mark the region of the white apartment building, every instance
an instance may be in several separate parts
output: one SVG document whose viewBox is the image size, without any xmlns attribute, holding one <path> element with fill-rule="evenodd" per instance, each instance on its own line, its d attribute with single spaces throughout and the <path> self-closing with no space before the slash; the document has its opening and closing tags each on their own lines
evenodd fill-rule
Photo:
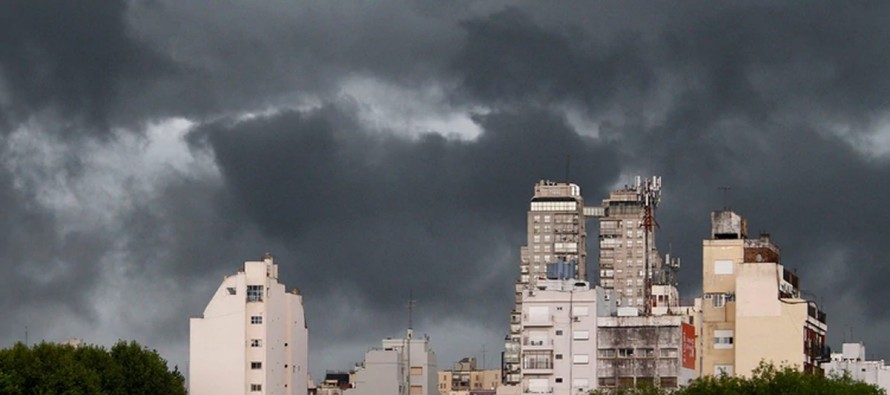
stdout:
<svg viewBox="0 0 890 395">
<path fill-rule="evenodd" d="M 371 350 L 366 353 L 364 362 L 355 370 L 353 388 L 347 389 L 344 394 L 353 395 L 440 395 L 438 388 L 437 363 L 436 356 L 430 345 L 429 338 L 415 339 L 412 332 L 409 328 L 406 339 L 386 339 L 382 341 L 382 348 Z"/>
<path fill-rule="evenodd" d="M 307 393 L 307 364 L 308 331 L 305 321 L 301 295 L 295 289 L 288 292 L 278 280 L 278 267 L 268 253 L 262 260 L 245 262 L 243 270 L 231 276 L 226 276 L 200 317 L 190 319 L 189 370 L 189 394 L 196 395 L 302 395 Z"/>
<path fill-rule="evenodd" d="M 852 379 L 875 385 L 886 391 L 890 391 L 890 366 L 885 365 L 883 360 L 875 361 L 866 361 L 865 346 L 861 343 L 844 343 L 842 346 L 842 353 L 831 353 L 831 361 L 822 363 L 821 367 L 824 371 L 824 375 L 839 375 L 849 374 Z"/>
<path fill-rule="evenodd" d="M 569 278 L 565 279 L 542 279 L 522 292 L 521 336 L 520 351 L 522 368 L 518 392 L 522 394 L 585 394 L 596 388 L 597 378 L 596 356 L 597 316 L 597 289 L 591 289 L 588 282 Z"/>
</svg>

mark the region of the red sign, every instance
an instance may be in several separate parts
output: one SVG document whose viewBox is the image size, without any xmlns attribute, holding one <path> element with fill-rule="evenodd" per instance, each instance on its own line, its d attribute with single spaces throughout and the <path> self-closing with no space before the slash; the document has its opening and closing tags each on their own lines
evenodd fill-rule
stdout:
<svg viewBox="0 0 890 395">
<path fill-rule="evenodd" d="M 686 323 L 681 323 L 682 333 L 682 368 L 695 369 L 695 342 L 696 338 L 695 329 L 693 325 Z"/>
</svg>

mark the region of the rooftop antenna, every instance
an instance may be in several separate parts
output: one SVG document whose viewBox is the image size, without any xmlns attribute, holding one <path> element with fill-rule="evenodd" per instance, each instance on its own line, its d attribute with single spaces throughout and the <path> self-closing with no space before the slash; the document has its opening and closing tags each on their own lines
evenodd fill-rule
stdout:
<svg viewBox="0 0 890 395">
<path fill-rule="evenodd" d="M 413 308 L 415 307 L 416 303 L 413 297 L 413 289 L 409 289 L 409 299 L 407 304 L 408 314 L 408 337 L 410 340 L 413 336 Z"/>
<path fill-rule="evenodd" d="M 413 309 L 415 305 L 415 301 L 413 298 L 413 289 L 409 288 L 409 299 L 407 304 L 408 314 L 408 326 L 406 342 L 406 363 L 407 367 L 406 378 L 407 387 L 411 389 L 411 380 L 412 376 L 411 371 L 412 366 L 411 361 L 411 344 L 413 336 Z"/>
<path fill-rule="evenodd" d="M 728 192 L 732 190 L 733 189 L 729 186 L 722 186 L 717 188 L 722 191 L 723 210 L 726 211 L 730 210 L 730 208 L 728 205 L 728 197 L 727 199 Z"/>
<path fill-rule="evenodd" d="M 644 240 L 645 252 L 644 256 L 645 266 L 645 275 L 644 302 L 643 311 L 645 316 L 650 316 L 652 308 L 652 270 L 650 258 L 653 249 L 650 245 L 650 235 L 658 225 L 655 219 L 655 209 L 660 202 L 661 194 L 661 177 L 656 176 L 643 180 L 638 175 L 635 180 L 637 196 L 642 205 L 643 213 L 643 218 L 639 226 L 644 228 Z"/>
</svg>

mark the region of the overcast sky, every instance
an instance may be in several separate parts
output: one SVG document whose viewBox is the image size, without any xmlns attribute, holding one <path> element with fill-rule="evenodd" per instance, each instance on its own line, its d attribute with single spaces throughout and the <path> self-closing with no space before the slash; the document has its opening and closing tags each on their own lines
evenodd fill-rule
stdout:
<svg viewBox="0 0 890 395">
<path fill-rule="evenodd" d="M 459 1 L 53 1 L 10 0 L 0 3 L 0 208 L 0 345 L 8 346 L 25 338 L 57 341 L 73 337 L 100 344 L 135 338 L 186 370 L 188 317 L 200 315 L 223 276 L 271 251 L 286 285 L 302 289 L 310 332 L 310 367 L 316 377 L 326 369 L 348 369 L 382 338 L 404 334 L 409 290 L 416 298 L 415 330 L 430 335 L 442 369 L 464 356 L 486 356 L 486 367 L 497 367 L 507 328 L 528 202 L 537 179 L 564 180 L 566 156 L 570 157 L 569 175 L 592 205 L 637 174 L 663 176 L 664 196 L 657 213 L 659 248 L 682 258 L 681 296 L 689 302 L 701 289 L 701 240 L 709 235 L 709 212 L 725 205 L 719 187 L 731 186 L 726 203 L 749 220 L 750 233 L 769 232 L 782 249 L 784 265 L 798 270 L 806 296 L 818 301 L 828 313 L 831 345 L 851 338 L 865 342 L 871 358 L 889 357 L 890 189 L 890 2 L 806 2 Z M 590 256 L 595 256 L 596 221 L 591 222 Z"/>
</svg>

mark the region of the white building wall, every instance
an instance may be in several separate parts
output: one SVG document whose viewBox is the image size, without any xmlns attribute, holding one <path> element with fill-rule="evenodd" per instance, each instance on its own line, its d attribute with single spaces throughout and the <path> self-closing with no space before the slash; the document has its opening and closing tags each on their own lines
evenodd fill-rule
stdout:
<svg viewBox="0 0 890 395">
<path fill-rule="evenodd" d="M 382 350 L 372 350 L 367 353 L 361 368 L 356 371 L 354 387 L 346 391 L 345 395 L 440 395 L 438 387 L 438 372 L 436 356 L 430 346 L 429 339 L 425 338 L 417 339 L 410 339 L 410 366 L 420 370 L 420 374 L 411 375 L 409 385 L 409 373 L 408 342 L 404 339 L 386 339 L 382 341 Z M 410 391 L 413 384 L 415 391 Z"/>
<path fill-rule="evenodd" d="M 234 275 L 226 277 L 209 303 L 202 317 L 190 319 L 189 378 L 189 392 L 194 395 L 212 394 L 284 395 L 305 394 L 307 386 L 307 361 L 308 331 L 305 325 L 301 296 L 293 292 L 289 294 L 277 279 L 277 267 L 270 256 L 261 261 L 245 262 L 244 270 Z M 247 301 L 247 285 L 262 285 L 262 300 Z"/>
<path fill-rule="evenodd" d="M 865 347 L 860 343 L 845 343 L 842 345 L 843 353 L 832 354 L 832 360 L 821 365 L 826 375 L 839 375 L 849 374 L 852 379 L 875 385 L 884 390 L 890 392 L 890 366 L 886 366 L 883 360 L 877 361 L 869 361 L 865 360 Z"/>
<path fill-rule="evenodd" d="M 366 353 L 362 367 L 356 371 L 355 376 L 354 387 L 344 391 L 344 395 L 407 395 L 407 389 L 404 384 L 405 372 L 401 352 L 392 349 L 388 350 L 371 350 Z"/>
<path fill-rule="evenodd" d="M 568 280 L 562 284 L 548 284 L 554 290 L 527 290 L 523 292 L 522 307 L 522 329 L 521 352 L 522 368 L 520 388 L 523 394 L 547 393 L 564 394 L 584 393 L 597 387 L 596 372 L 596 359 L 597 291 L 586 286 L 574 288 L 575 280 Z M 550 363 L 541 363 L 542 358 Z"/>
</svg>

